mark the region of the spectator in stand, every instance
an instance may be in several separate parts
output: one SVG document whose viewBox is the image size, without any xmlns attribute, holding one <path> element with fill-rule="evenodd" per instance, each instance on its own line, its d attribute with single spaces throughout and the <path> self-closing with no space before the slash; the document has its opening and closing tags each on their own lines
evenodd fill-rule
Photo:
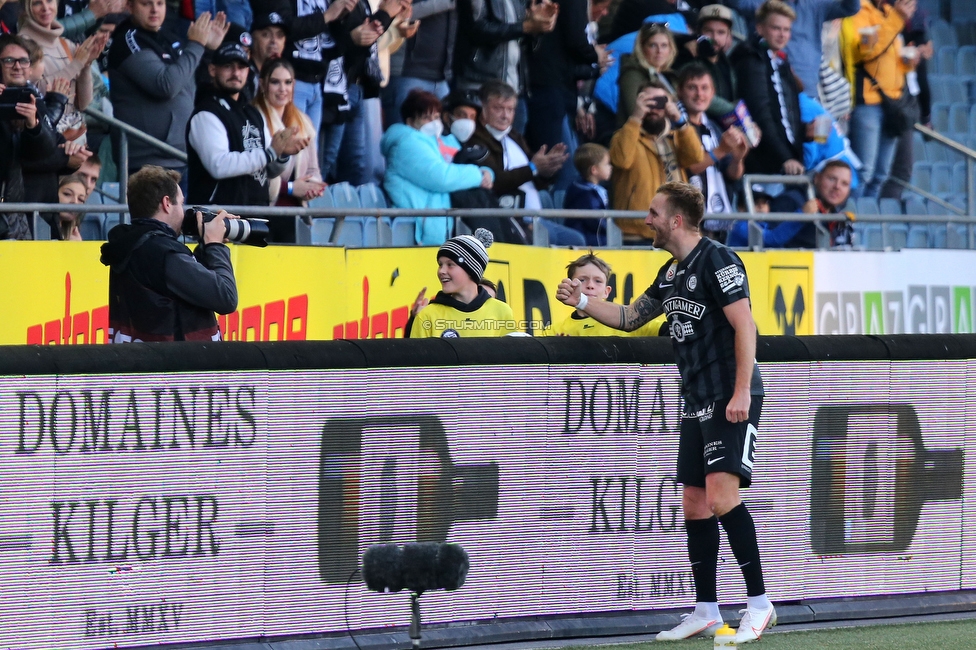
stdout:
<svg viewBox="0 0 976 650">
<path fill-rule="evenodd" d="M 597 105 L 593 97 L 594 89 L 597 78 L 585 80 L 577 84 L 577 104 L 575 118 L 575 129 L 583 141 L 590 142 L 597 139 L 597 124 L 596 119 Z M 601 75 L 613 65 L 614 59 L 604 46 L 598 43 L 599 33 L 599 21 L 609 13 L 612 0 L 589 0 L 589 22 L 586 28 L 588 42 L 596 48 L 600 59 L 600 71 Z"/>
<path fill-rule="evenodd" d="M 377 11 L 373 12 L 368 0 L 360 0 L 342 20 L 342 39 L 340 43 L 343 53 L 340 85 L 344 85 L 347 108 L 342 122 L 334 122 L 322 131 L 322 177 L 361 186 L 370 180 L 366 168 L 368 137 L 364 100 L 378 98 L 382 79 L 379 63 L 377 41 L 401 12 L 409 11 L 410 0 L 383 0 Z M 325 81 L 327 85 L 332 82 L 331 77 Z"/>
<path fill-rule="evenodd" d="M 861 161 L 860 182 L 854 196 L 876 197 L 889 174 L 898 140 L 905 129 L 894 132 L 887 127 L 882 106 L 882 94 L 897 101 L 908 90 L 906 82 L 906 73 L 914 70 L 919 58 L 908 59 L 902 56 L 902 30 L 915 13 L 917 0 L 896 0 L 891 6 L 883 0 L 862 0 L 860 12 L 845 21 L 842 30 L 842 45 L 848 77 L 852 84 L 854 95 L 854 109 L 851 116 L 850 136 L 852 149 Z"/>
<path fill-rule="evenodd" d="M 212 93 L 214 88 L 214 81 L 209 71 L 214 51 L 208 48 L 204 53 L 195 73 L 197 86 L 196 95 L 203 95 Z M 250 56 L 252 41 L 251 35 L 243 26 L 233 23 L 229 23 L 227 33 L 224 37 L 222 43 L 234 42 L 239 43 Z M 247 82 L 241 92 L 245 102 L 252 102 L 255 96 L 252 91 L 256 84 L 256 75 L 252 64 L 248 72 Z"/>
<path fill-rule="evenodd" d="M 707 156 L 701 162 L 688 168 L 689 183 L 703 192 L 707 213 L 727 214 L 733 211 L 727 184 L 739 181 L 744 173 L 744 160 L 750 149 L 749 141 L 741 130 L 735 126 L 723 131 L 720 125 L 709 119 L 705 112 L 713 102 L 715 93 L 712 77 L 707 67 L 697 62 L 692 62 L 681 69 L 678 75 L 678 97 L 685 109 L 688 122 L 696 128 Z M 702 232 L 721 242 L 723 233 L 731 227 L 731 221 L 704 219 L 701 225 Z"/>
<path fill-rule="evenodd" d="M 160 31 L 166 12 L 165 0 L 129 0 L 128 5 L 131 16 L 117 27 L 109 52 L 109 69 L 111 73 L 110 95 L 115 117 L 181 151 L 186 151 L 186 126 L 193 111 L 196 84 L 194 74 L 206 48 L 217 49 L 229 29 L 224 16 L 219 15 L 214 20 L 206 13 L 190 25 L 185 46 L 178 42 L 174 36 Z M 159 151 L 131 137 L 128 141 L 129 155 L 128 169 L 119 173 L 133 173 L 145 165 L 151 164 L 174 170 L 183 176 L 181 188 L 186 186 L 186 163 Z"/>
<path fill-rule="evenodd" d="M 450 193 L 478 187 L 492 189 L 493 175 L 489 169 L 471 165 L 454 164 L 445 160 L 438 143 L 444 125 L 441 119 L 442 104 L 436 96 L 426 91 L 416 89 L 410 92 L 401 106 L 402 123 L 393 124 L 384 134 L 380 144 L 387 163 L 384 186 L 394 206 L 399 208 L 446 209 L 451 207 Z M 450 237 L 453 219 L 446 217 L 424 217 L 416 221 L 416 242 L 421 245 L 441 245 Z"/>
<path fill-rule="evenodd" d="M 667 182 L 680 181 L 687 182 L 686 169 L 698 164 L 707 156 L 695 126 L 685 121 L 679 109 L 660 81 L 648 81 L 638 88 L 633 112 L 628 120 L 613 136 L 610 149 L 610 157 L 613 168 L 613 206 L 615 210 L 647 211 L 658 187 Z M 653 239 L 654 233 L 642 218 L 616 220 L 627 242 Z"/>
<path fill-rule="evenodd" d="M 252 39 L 252 44 L 250 50 L 252 71 L 250 81 L 256 98 L 259 83 L 258 79 L 265 63 L 272 59 L 282 57 L 284 53 L 288 30 L 288 24 L 282 14 L 276 11 L 258 13 L 254 18 L 250 31 Z"/>
<path fill-rule="evenodd" d="M 513 87 L 499 80 L 484 83 L 479 95 L 483 106 L 481 120 L 469 143 L 484 146 L 488 153 L 484 164 L 494 171 L 495 177 L 493 190 L 502 208 L 542 209 L 539 190 L 548 186 L 552 177 L 557 173 L 568 158 L 565 145 L 559 143 L 550 150 L 544 145 L 533 155 L 522 135 L 513 128 L 518 96 Z M 583 236 L 574 230 L 544 219 L 543 224 L 547 228 L 551 245 L 586 245 Z"/>
<path fill-rule="evenodd" d="M 88 194 L 84 179 L 76 173 L 61 178 L 58 184 L 58 203 L 65 204 L 85 204 Z M 85 213 L 64 211 L 58 214 L 58 239 L 65 241 L 82 241 L 80 230 L 80 225 Z"/>
<path fill-rule="evenodd" d="M 617 6 L 614 13 L 607 42 L 611 42 L 622 36 L 634 32 L 636 27 L 642 25 L 649 16 L 662 16 L 670 14 L 681 13 L 689 25 L 694 24 L 695 13 L 696 9 L 683 0 L 622 0 Z M 699 6 L 700 2 L 696 0 L 692 0 L 692 4 Z"/>
<path fill-rule="evenodd" d="M 322 195 L 326 188 L 320 174 L 314 137 L 314 129 L 309 117 L 300 112 L 293 103 L 295 74 L 292 65 L 284 59 L 274 59 L 266 64 L 261 72 L 259 93 L 254 103 L 261 113 L 270 133 L 276 133 L 284 129 L 294 127 L 298 129 L 298 135 L 308 139 L 309 145 L 289 158 L 281 175 L 269 180 L 270 205 L 295 206 L 305 206 L 309 200 Z M 286 224 L 294 242 L 293 221 L 274 219 L 271 223 L 274 241 L 286 241 L 285 233 L 275 233 L 275 228 Z"/>
<path fill-rule="evenodd" d="M 486 249 L 494 243 L 491 232 L 479 227 L 473 235 L 460 235 L 445 242 L 437 252 L 438 276 L 442 288 L 430 302 L 419 311 L 408 332 L 409 338 L 427 338 L 431 337 L 452 338 L 475 336 L 503 336 L 516 332 L 516 323 L 510 306 L 492 296 L 479 284 L 490 260 Z"/>
<path fill-rule="evenodd" d="M 645 23 L 641 27 L 635 40 L 632 54 L 626 54 L 621 57 L 618 81 L 619 95 L 617 107 L 617 118 L 618 128 L 626 123 L 634 113 L 640 88 L 649 81 L 656 82 L 669 94 L 674 95 L 672 64 L 677 56 L 677 46 L 673 35 L 666 24 L 654 23 Z"/>
<path fill-rule="evenodd" d="M 391 114 L 388 119 L 393 123 L 400 119 L 399 108 L 412 89 L 420 89 L 430 92 L 439 98 L 448 95 L 453 75 L 453 58 L 458 25 L 457 13 L 454 3 L 443 0 L 418 0 L 412 4 L 412 21 L 420 23 L 414 36 L 406 41 L 400 50 L 402 58 L 401 74 L 390 79 L 389 86 L 394 95 L 393 105 L 389 107 Z"/>
<path fill-rule="evenodd" d="M 907 47 L 903 49 L 903 55 L 906 50 L 910 53 L 913 47 L 917 64 L 915 70 L 906 73 L 906 86 L 911 94 L 916 98 L 919 110 L 919 124 L 931 125 L 931 95 L 927 72 L 928 62 L 933 56 L 933 46 L 925 26 L 926 22 L 923 10 L 918 10 L 906 24 L 902 34 Z M 908 129 L 899 137 L 889 175 L 880 192 L 879 197 L 901 199 L 904 187 L 893 179 L 898 179 L 907 183 L 911 181 L 914 159 L 914 148 L 913 143 L 914 129 Z"/>
<path fill-rule="evenodd" d="M 64 29 L 61 36 L 71 41 L 79 42 L 86 38 L 83 36 L 97 26 L 97 22 L 110 14 L 123 12 L 127 4 L 125 0 L 91 0 L 82 2 L 65 2 L 61 8 L 61 16 L 58 21 Z M 68 13 L 69 6 L 73 10 Z"/>
<path fill-rule="evenodd" d="M 323 84 L 327 83 L 331 89 L 341 80 L 342 70 L 341 50 L 339 43 L 342 39 L 343 19 L 356 5 L 356 0 L 290 0 L 291 17 L 285 48 L 285 56 L 293 65 L 296 71 L 295 100 L 296 107 L 310 118 L 317 134 L 320 132 L 323 115 Z M 365 26 L 358 33 L 359 37 L 372 30 Z"/>
<path fill-rule="evenodd" d="M 44 70 L 39 87 L 43 93 L 55 77 L 62 77 L 69 80 L 70 86 L 67 93 L 68 101 L 61 119 L 53 124 L 68 142 L 79 140 L 83 143 L 86 129 L 82 110 L 88 106 L 92 99 L 93 84 L 91 66 L 97 59 L 108 41 L 108 35 L 96 33 L 86 39 L 80 46 L 61 36 L 65 28 L 56 20 L 58 7 L 57 0 L 21 0 L 22 12 L 19 22 L 19 35 L 33 41 L 41 47 L 44 54 Z"/>
<path fill-rule="evenodd" d="M 102 163 L 97 153 L 92 153 L 81 165 L 75 173 L 84 180 L 87 196 L 91 197 L 96 190 L 97 183 L 101 173 Z"/>
<path fill-rule="evenodd" d="M 456 143 L 449 141 L 446 135 L 442 147 L 444 153 L 444 144 L 456 150 L 449 153 L 452 160 L 454 155 L 470 139 L 476 129 L 481 109 L 481 101 L 476 92 L 458 90 L 451 93 L 442 100 L 444 111 L 442 115 L 446 131 L 456 139 Z"/>
<path fill-rule="evenodd" d="M 773 212 L 802 212 L 808 214 L 843 215 L 843 220 L 830 220 L 831 246 L 850 246 L 853 242 L 853 233 L 849 218 L 842 213 L 851 194 L 851 183 L 853 171 L 849 164 L 841 160 L 827 162 L 822 171 L 814 176 L 815 199 L 806 200 L 805 195 L 797 190 L 788 190 L 774 200 Z M 763 246 L 769 248 L 813 248 L 817 246 L 815 224 L 810 221 L 793 222 L 757 222 L 763 231 Z M 728 246 L 748 246 L 748 222 L 737 221 L 729 233 Z"/>
<path fill-rule="evenodd" d="M 576 149 L 576 139 L 570 121 L 575 120 L 577 105 L 577 81 L 596 78 L 607 67 L 608 59 L 604 45 L 592 45 L 587 37 L 588 11 L 588 0 L 558 0 L 559 11 L 554 30 L 540 35 L 527 57 L 529 86 L 527 97 L 528 120 L 525 132 L 526 141 L 533 150 L 545 146 L 550 149 L 559 143 L 566 143 L 568 155 L 572 156 Z M 577 178 L 572 166 L 565 165 L 556 179 L 556 188 L 565 189 Z"/>
<path fill-rule="evenodd" d="M 790 65 L 785 48 L 791 37 L 792 26 L 796 15 L 791 7 L 781 0 L 767 0 L 756 12 L 757 32 L 748 43 L 737 48 L 733 57 L 740 92 L 753 119 L 762 132 L 762 141 L 747 157 L 745 163 L 747 173 L 800 175 L 806 171 L 803 162 L 803 144 L 806 137 L 806 128 L 801 119 L 799 100 L 800 87 Z"/>
<path fill-rule="evenodd" d="M 574 165 L 581 179 L 574 182 L 566 191 L 563 208 L 569 210 L 607 210 L 609 206 L 608 194 L 604 184 L 610 180 L 612 173 L 609 151 L 601 145 L 594 143 L 585 143 L 578 148 L 574 156 Z M 567 219 L 565 225 L 584 234 L 587 246 L 603 246 L 607 245 L 605 219 Z M 571 271 L 569 278 L 573 278 Z"/>
<path fill-rule="evenodd" d="M 56 152 L 55 130 L 46 119 L 39 119 L 36 96 L 31 96 L 29 101 L 15 104 L 15 112 L 24 119 L 0 120 L 0 201 L 11 203 L 22 202 L 24 197 L 23 163 L 44 159 Z M 0 93 L 7 87 L 27 86 L 30 60 L 24 39 L 15 35 L 0 35 Z M 0 239 L 32 239 L 31 225 L 24 213 L 8 213 L 0 215 Z"/>
<path fill-rule="evenodd" d="M 523 2 L 516 0 L 460 0 L 457 5 L 459 25 L 458 36 L 455 46 L 454 73 L 455 87 L 465 90 L 477 90 L 487 81 L 502 80 L 522 95 L 525 91 L 526 75 L 522 46 L 529 46 L 538 35 L 554 31 L 559 7 L 549 0 Z M 517 102 L 518 111 L 512 124 L 519 133 L 524 129 L 527 119 L 527 109 L 524 102 Z"/>
<path fill-rule="evenodd" d="M 860 0 L 782 0 L 793 10 L 795 15 L 791 38 L 784 48 L 794 71 L 801 83 L 800 90 L 818 100 L 819 69 L 823 57 L 822 34 L 824 23 L 854 15 L 860 9 Z M 725 4 L 745 15 L 754 14 L 764 4 L 764 0 L 725 0 Z"/>
<path fill-rule="evenodd" d="M 190 190 L 186 201 L 199 205 L 215 204 L 268 205 L 270 194 L 268 180 L 281 175 L 292 156 L 306 148 L 312 140 L 303 133 L 300 125 L 283 128 L 272 134 L 258 110 L 240 97 L 241 90 L 245 86 L 248 72 L 248 55 L 238 41 L 225 42 L 214 54 L 209 73 L 214 78 L 214 90 L 197 98 L 195 111 L 190 120 L 187 137 Z"/>
<path fill-rule="evenodd" d="M 732 34 L 733 14 L 729 8 L 718 4 L 712 4 L 702 8 L 698 15 L 698 30 L 700 35 L 697 40 L 689 40 L 679 51 L 674 67 L 679 70 L 691 62 L 697 62 L 706 67 L 711 76 L 715 91 L 712 105 L 708 109 L 714 119 L 718 119 L 732 111 L 739 97 L 737 89 L 737 79 L 729 56 L 736 43 Z"/>
</svg>

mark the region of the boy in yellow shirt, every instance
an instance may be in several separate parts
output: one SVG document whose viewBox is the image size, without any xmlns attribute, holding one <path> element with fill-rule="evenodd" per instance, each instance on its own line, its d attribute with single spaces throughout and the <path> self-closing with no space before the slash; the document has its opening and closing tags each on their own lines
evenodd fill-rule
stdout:
<svg viewBox="0 0 976 650">
<path fill-rule="evenodd" d="M 656 336 L 665 321 L 663 315 L 649 322 L 632 332 L 626 332 L 606 326 L 578 310 L 574 310 L 568 318 L 553 327 L 549 334 L 560 336 Z M 580 280 L 582 293 L 592 300 L 605 301 L 613 288 L 607 283 L 612 271 L 610 265 L 592 253 L 588 253 L 568 265 L 568 277 L 572 280 Z"/>
<path fill-rule="evenodd" d="M 494 298 L 479 284 L 489 261 L 487 250 L 493 242 L 492 232 L 480 227 L 473 235 L 461 235 L 450 239 L 442 245 L 437 254 L 438 276 L 442 288 L 426 307 L 418 312 L 410 329 L 409 338 L 441 337 L 446 338 L 504 336 L 518 331 L 512 310 L 507 304 Z"/>
</svg>

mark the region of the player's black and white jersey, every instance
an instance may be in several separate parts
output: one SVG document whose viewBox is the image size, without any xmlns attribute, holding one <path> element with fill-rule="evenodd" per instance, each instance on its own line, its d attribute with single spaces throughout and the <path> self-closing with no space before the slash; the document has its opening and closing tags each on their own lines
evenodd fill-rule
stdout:
<svg viewBox="0 0 976 650">
<path fill-rule="evenodd" d="M 698 410 L 718 400 L 730 398 L 734 391 L 736 365 L 734 336 L 735 332 L 724 313 L 724 307 L 750 295 L 743 261 L 731 249 L 708 238 L 703 238 L 682 262 L 672 259 L 661 268 L 655 281 L 645 292 L 648 297 L 660 303 L 667 317 L 678 368 L 682 379 L 682 392 L 686 413 Z M 751 394 L 763 395 L 762 382 L 758 367 L 754 365 Z"/>
</svg>

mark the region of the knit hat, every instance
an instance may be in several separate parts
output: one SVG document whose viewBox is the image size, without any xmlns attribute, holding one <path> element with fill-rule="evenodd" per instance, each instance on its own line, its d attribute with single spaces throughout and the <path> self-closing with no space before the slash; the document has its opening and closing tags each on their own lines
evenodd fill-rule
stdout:
<svg viewBox="0 0 976 650">
<path fill-rule="evenodd" d="M 487 248 L 493 244 L 493 234 L 485 228 L 477 228 L 473 235 L 460 235 L 447 240 L 440 248 L 437 253 L 437 259 L 443 256 L 449 258 L 463 268 L 475 282 L 480 281 L 486 269 L 489 259 Z"/>
</svg>

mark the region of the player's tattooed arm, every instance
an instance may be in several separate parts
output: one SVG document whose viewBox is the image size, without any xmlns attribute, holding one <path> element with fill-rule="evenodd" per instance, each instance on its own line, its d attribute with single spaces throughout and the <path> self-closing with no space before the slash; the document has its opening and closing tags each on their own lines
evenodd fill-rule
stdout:
<svg viewBox="0 0 976 650">
<path fill-rule="evenodd" d="M 663 313 L 663 307 L 661 301 L 651 298 L 646 294 L 641 294 L 634 302 L 629 305 L 620 307 L 620 323 L 617 329 L 628 331 L 633 331 L 655 318 Z"/>
</svg>

